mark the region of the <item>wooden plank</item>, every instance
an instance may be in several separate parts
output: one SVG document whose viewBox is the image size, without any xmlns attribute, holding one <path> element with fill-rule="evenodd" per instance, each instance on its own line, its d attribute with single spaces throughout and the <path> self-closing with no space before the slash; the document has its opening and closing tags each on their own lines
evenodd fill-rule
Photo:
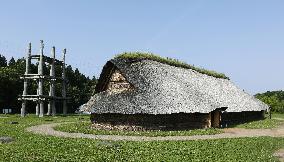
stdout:
<svg viewBox="0 0 284 162">
<path fill-rule="evenodd" d="M 50 64 L 53 62 L 53 58 L 47 56 L 43 56 L 44 63 L 45 62 L 46 62 Z M 34 59 L 38 59 L 39 60 L 40 59 L 40 55 L 31 55 L 31 57 L 29 58 Z M 62 61 L 55 59 L 55 64 L 58 65 L 63 65 L 63 61 Z"/>
<path fill-rule="evenodd" d="M 28 75 L 24 75 L 19 78 L 22 79 L 49 79 L 53 80 L 51 79 L 58 80 L 62 80 L 60 81 L 64 80 L 62 77 L 58 77 L 46 75 L 32 74 L 26 74 Z M 68 79 L 64 79 L 66 80 Z"/>
</svg>

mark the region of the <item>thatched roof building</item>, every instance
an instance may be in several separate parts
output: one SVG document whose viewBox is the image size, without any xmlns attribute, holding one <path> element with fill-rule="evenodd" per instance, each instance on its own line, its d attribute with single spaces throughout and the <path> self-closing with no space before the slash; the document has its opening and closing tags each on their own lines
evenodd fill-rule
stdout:
<svg viewBox="0 0 284 162">
<path fill-rule="evenodd" d="M 198 69 L 179 67 L 175 65 L 170 65 L 159 60 L 141 57 L 130 58 L 118 57 L 107 62 L 103 69 L 96 87 L 96 93 L 85 106 L 85 109 L 90 111 L 94 115 L 93 119 L 96 120 L 96 115 L 99 119 L 99 114 L 120 114 L 120 119 L 122 114 L 130 116 L 136 114 L 148 114 L 153 116 L 157 115 L 184 114 L 209 114 L 217 110 L 226 110 L 227 113 L 240 112 L 249 112 L 246 114 L 251 114 L 251 112 L 262 112 L 269 107 L 262 102 L 245 92 L 232 83 L 228 78 L 215 72 L 207 74 L 203 71 L 199 71 Z M 206 128 L 211 126 L 212 121 L 208 121 Z M 257 118 L 258 115 L 251 115 Z M 104 116 L 104 120 L 109 117 Z M 240 119 L 240 116 L 235 117 Z M 213 74 L 212 77 L 208 75 Z"/>
</svg>

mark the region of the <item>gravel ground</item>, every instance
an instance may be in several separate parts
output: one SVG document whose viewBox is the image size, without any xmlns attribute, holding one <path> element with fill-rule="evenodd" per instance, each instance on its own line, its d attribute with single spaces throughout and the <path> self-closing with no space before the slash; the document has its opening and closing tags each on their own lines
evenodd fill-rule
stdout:
<svg viewBox="0 0 284 162">
<path fill-rule="evenodd" d="M 3 136 L 5 137 L 0 137 L 0 144 L 3 143 L 9 143 L 15 140 L 11 137 Z"/>
<path fill-rule="evenodd" d="M 281 162 L 284 162 L 284 149 L 281 149 L 277 151 L 274 153 L 274 156 L 278 157 Z"/>
<path fill-rule="evenodd" d="M 236 128 L 232 128 L 224 129 L 224 133 L 212 135 L 205 135 L 183 136 L 174 136 L 158 137 L 136 136 L 132 136 L 110 135 L 96 135 L 90 134 L 76 133 L 72 133 L 57 131 L 52 128 L 56 126 L 64 123 L 54 123 L 50 124 L 46 124 L 34 126 L 27 128 L 27 131 L 32 132 L 38 134 L 46 135 L 50 135 L 59 137 L 76 138 L 85 138 L 102 140 L 123 141 L 175 141 L 196 140 L 217 139 L 226 138 L 230 138 L 253 137 L 267 136 L 274 137 L 284 137 L 284 125 L 279 126 L 281 127 L 270 129 L 250 129 Z"/>
</svg>

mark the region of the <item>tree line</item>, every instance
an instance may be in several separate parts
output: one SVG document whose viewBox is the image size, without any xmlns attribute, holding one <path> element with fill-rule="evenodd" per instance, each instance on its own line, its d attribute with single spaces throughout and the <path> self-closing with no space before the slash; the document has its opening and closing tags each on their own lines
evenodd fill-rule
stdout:
<svg viewBox="0 0 284 162">
<path fill-rule="evenodd" d="M 5 56 L 0 54 L 0 114 L 3 109 L 12 109 L 13 113 L 19 113 L 21 108 L 21 102 L 17 98 L 23 93 L 23 80 L 19 77 L 25 73 L 25 58 L 21 58 L 16 60 L 13 57 L 8 61 Z M 72 98 L 68 102 L 68 113 L 74 113 L 79 106 L 87 102 L 94 91 L 97 80 L 95 77 L 91 78 L 87 77 L 83 74 L 76 68 L 75 69 L 69 64 L 66 68 L 67 86 L 67 96 Z M 30 81 L 28 85 L 29 87 L 28 94 L 36 94 L 37 89 L 37 85 L 36 81 Z M 35 103 L 31 102 L 28 102 L 27 111 L 29 113 L 35 113 Z M 56 96 L 61 96 L 61 83 L 56 81 Z M 37 74 L 37 63 L 32 63 L 30 69 L 30 73 Z M 43 92 L 47 95 L 49 90 L 49 85 L 48 80 L 44 82 Z M 55 70 L 56 76 L 61 76 L 62 72 L 62 67 L 56 66 Z M 49 66 L 44 63 L 43 71 L 44 69 L 44 75 L 49 75 Z M 58 113 L 62 112 L 62 106 L 59 101 L 56 105 Z"/>
<path fill-rule="evenodd" d="M 282 91 L 268 91 L 264 93 L 259 93 L 255 95 L 255 97 L 262 101 L 270 106 L 272 112 L 283 113 L 284 113 L 284 91 L 280 90 Z"/>
</svg>

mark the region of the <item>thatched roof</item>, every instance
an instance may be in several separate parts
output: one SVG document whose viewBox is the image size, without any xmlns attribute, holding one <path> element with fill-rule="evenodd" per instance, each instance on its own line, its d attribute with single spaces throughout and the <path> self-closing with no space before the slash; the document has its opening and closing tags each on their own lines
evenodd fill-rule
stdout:
<svg viewBox="0 0 284 162">
<path fill-rule="evenodd" d="M 215 71 L 202 68 L 194 66 L 182 61 L 175 59 L 169 58 L 165 58 L 158 55 L 156 55 L 152 53 L 131 52 L 126 52 L 115 56 L 116 59 L 120 58 L 119 59 L 138 60 L 151 60 L 166 64 L 177 67 L 181 67 L 187 69 L 191 69 L 203 74 L 204 74 L 218 78 L 229 79 L 225 74 L 221 73 Z"/>
<path fill-rule="evenodd" d="M 202 74 L 194 70 L 177 67 L 151 60 L 145 59 L 130 59 L 116 58 L 107 62 L 103 69 L 96 89 L 96 93 L 85 106 L 85 109 L 91 111 L 93 113 L 111 113 L 134 114 L 138 113 L 155 114 L 188 113 L 208 113 L 213 111 L 218 108 L 227 107 L 227 112 L 258 111 L 269 109 L 267 105 L 240 89 L 227 79 L 218 78 Z M 114 94 L 110 94 L 104 91 L 104 88 L 111 74 L 114 69 L 118 69 L 130 83 L 134 86 L 135 90 Z"/>
</svg>

